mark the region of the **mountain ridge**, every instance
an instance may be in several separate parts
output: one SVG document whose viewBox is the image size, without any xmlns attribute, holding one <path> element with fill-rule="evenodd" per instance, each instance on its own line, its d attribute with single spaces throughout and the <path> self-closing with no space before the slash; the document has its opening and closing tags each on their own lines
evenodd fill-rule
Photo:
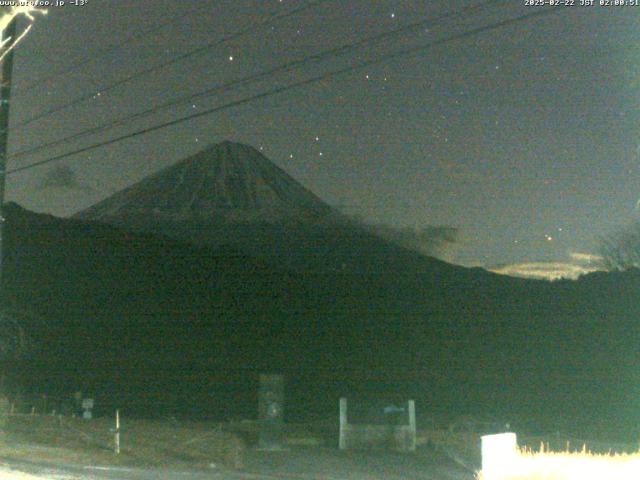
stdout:
<svg viewBox="0 0 640 480">
<path fill-rule="evenodd" d="M 151 214 L 179 221 L 193 220 L 214 222 L 225 221 L 242 223 L 247 221 L 276 222 L 300 217 L 310 219 L 338 213 L 254 148 L 243 144 L 226 141 L 211 146 L 155 173 L 86 209 L 75 214 L 73 218 L 103 221 L 120 217 Z"/>
<path fill-rule="evenodd" d="M 196 415 L 251 415 L 253 411 L 258 372 L 281 372 L 287 376 L 288 416 L 302 421 L 307 413 L 332 414 L 339 395 L 366 398 L 389 394 L 421 399 L 425 413 L 487 413 L 520 417 L 550 428 L 573 419 L 591 426 L 592 417 L 606 419 L 613 403 L 622 423 L 610 427 L 631 429 L 634 405 L 625 400 L 637 372 L 630 362 L 640 340 L 639 273 L 591 274 L 577 281 L 543 282 L 506 277 L 434 261 L 422 272 L 399 267 L 394 271 L 372 273 L 348 271 L 293 271 L 228 247 L 222 250 L 147 233 L 137 233 L 105 224 L 35 214 L 15 205 L 7 205 L 4 253 L 4 300 L 17 309 L 24 308 L 44 320 L 27 330 L 39 348 L 15 368 L 15 376 L 31 392 L 53 394 L 81 390 L 94 393 L 100 408 L 125 408 L 133 414 L 172 414 L 188 411 Z M 571 403 L 573 417 L 560 407 Z M 543 412 L 538 411 L 541 404 L 550 406 Z"/>
<path fill-rule="evenodd" d="M 362 272 L 393 271 L 396 265 L 422 270 L 431 268 L 436 260 L 384 239 L 327 204 L 255 149 L 246 145 L 226 141 L 211 146 L 124 189 L 73 216 L 74 219 L 98 221 L 134 231 L 159 234 L 196 244 L 213 246 L 230 245 L 252 256 L 264 258 L 272 263 L 299 270 L 341 271 L 345 270 Z"/>
</svg>

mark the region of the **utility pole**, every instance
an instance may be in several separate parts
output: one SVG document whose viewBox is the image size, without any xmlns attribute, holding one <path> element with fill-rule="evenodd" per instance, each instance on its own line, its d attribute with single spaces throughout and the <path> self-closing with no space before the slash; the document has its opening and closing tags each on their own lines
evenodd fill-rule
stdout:
<svg viewBox="0 0 640 480">
<path fill-rule="evenodd" d="M 0 67 L 1 71 L 0 88 L 0 310 L 2 306 L 3 283 L 4 277 L 3 273 L 4 227 L 5 220 L 3 213 L 5 189 L 9 126 L 9 118 L 10 98 L 12 82 L 13 59 L 14 53 L 12 49 L 4 58 Z M 9 39 L 15 40 L 16 36 L 16 20 L 15 17 L 2 33 L 2 41 Z M 7 41 L 5 48 L 10 48 L 11 41 Z"/>
<path fill-rule="evenodd" d="M 4 58 L 0 67 L 0 72 L 1 76 L 0 81 L 0 320 L 4 320 L 3 304 L 4 300 L 3 290 L 3 281 L 4 277 L 3 273 L 4 219 L 3 213 L 8 145 L 9 121 L 9 113 L 11 86 L 13 65 L 13 49 Z M 8 405 L 6 379 L 6 365 L 2 365 L 0 376 L 0 419 L 4 417 L 8 411 Z M 3 42 L 6 40 L 5 48 L 11 48 L 11 40 L 15 41 L 16 35 L 16 20 L 14 18 L 2 33 L 1 38 Z M 5 425 L 0 425 L 1 429 Z"/>
</svg>

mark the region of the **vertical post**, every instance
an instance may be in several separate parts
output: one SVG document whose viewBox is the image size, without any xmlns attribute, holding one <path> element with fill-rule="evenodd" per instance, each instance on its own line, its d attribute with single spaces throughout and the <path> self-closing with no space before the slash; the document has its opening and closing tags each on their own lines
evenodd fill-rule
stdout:
<svg viewBox="0 0 640 480">
<path fill-rule="evenodd" d="M 345 450 L 347 446 L 346 438 L 347 434 L 348 417 L 347 416 L 347 399 L 343 397 L 339 400 L 339 450 Z"/>
<path fill-rule="evenodd" d="M 10 98 L 12 82 L 12 76 L 14 52 L 11 50 L 2 61 L 0 87 L 0 293 L 1 295 L 4 274 L 2 274 L 3 266 L 3 250 L 4 240 L 3 229 L 4 218 L 2 214 L 4 203 L 7 155 L 8 149 L 9 117 Z M 10 23 L 2 34 L 2 41 L 10 38 L 15 39 L 16 35 L 16 22 L 15 17 Z M 10 48 L 10 41 L 5 48 Z"/>
<path fill-rule="evenodd" d="M 270 450 L 278 450 L 282 449 L 284 433 L 284 377 L 281 375 L 260 375 L 259 400 L 258 411 L 259 409 L 259 445 L 261 449 Z"/>
<path fill-rule="evenodd" d="M 408 446 L 408 450 L 413 452 L 416 448 L 416 438 L 417 432 L 415 410 L 415 400 L 408 400 L 408 415 L 410 435 L 410 441 Z"/>
<path fill-rule="evenodd" d="M 6 171 L 7 153 L 8 149 L 9 113 L 11 87 L 12 81 L 13 60 L 14 54 L 12 49 L 4 58 L 0 67 L 1 72 L 0 85 L 0 310 L 2 310 L 3 287 L 2 289 L 4 277 L 3 272 L 4 228 L 3 224 L 5 220 L 3 213 Z M 16 39 L 16 22 L 15 17 L 1 34 L 1 38 L 3 41 L 10 38 Z M 7 393 L 4 383 L 6 373 L 6 365 L 2 365 L 0 373 L 3 385 L 0 391 L 0 397 L 6 397 Z M 6 48 L 11 48 L 11 42 L 7 42 Z"/>
<path fill-rule="evenodd" d="M 119 411 L 117 408 L 116 413 L 116 424 L 115 431 L 114 446 L 115 454 L 120 454 L 120 422 Z"/>
</svg>

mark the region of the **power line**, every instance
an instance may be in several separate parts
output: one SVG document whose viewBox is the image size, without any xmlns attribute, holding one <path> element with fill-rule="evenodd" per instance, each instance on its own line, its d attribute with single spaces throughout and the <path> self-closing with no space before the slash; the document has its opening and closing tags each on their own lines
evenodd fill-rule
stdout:
<svg viewBox="0 0 640 480">
<path fill-rule="evenodd" d="M 102 94 L 129 83 L 141 77 L 162 69 L 192 57 L 227 42 L 234 40 L 254 31 L 258 28 L 262 27 L 272 22 L 287 18 L 332 0 L 315 0 L 304 6 L 296 8 L 284 13 L 273 14 L 267 18 L 261 21 L 246 27 L 217 41 L 211 42 L 203 46 L 188 51 L 183 54 L 135 73 L 98 89 L 98 93 Z M 26 126 L 38 120 L 50 115 L 67 109 L 94 97 L 94 93 L 82 95 L 67 103 L 50 109 L 40 113 L 25 121 L 11 126 L 16 128 Z"/>
<path fill-rule="evenodd" d="M 185 95 L 146 110 L 120 118 L 57 140 L 19 151 L 13 154 L 10 158 L 16 158 L 80 138 L 114 128 L 183 103 L 190 102 L 198 98 L 211 96 L 217 93 L 222 93 L 233 88 L 267 78 L 273 75 L 291 70 L 305 65 L 310 62 L 317 62 L 333 56 L 342 55 L 365 45 L 374 44 L 395 36 L 423 28 L 428 25 L 432 25 L 443 20 L 469 14 L 474 11 L 483 9 L 493 4 L 506 3 L 511 0 L 488 0 L 471 7 L 457 9 L 435 17 L 426 19 L 386 32 L 355 41 L 351 43 L 332 48 L 304 58 L 292 61 L 265 71 L 236 80 L 214 86 L 197 93 Z"/>
<path fill-rule="evenodd" d="M 30 91 L 35 88 L 41 87 L 59 77 L 72 72 L 114 51 L 119 50 L 126 46 L 128 46 L 131 42 L 155 33 L 161 30 L 167 26 L 178 22 L 209 5 L 200 2 L 197 7 L 189 10 L 185 13 L 171 18 L 169 20 L 159 23 L 148 29 L 136 31 L 129 35 L 125 36 L 123 40 L 105 48 L 86 56 L 82 59 L 72 63 L 53 73 L 46 77 L 31 82 L 16 89 L 16 94 L 25 91 Z"/>
<path fill-rule="evenodd" d="M 403 50 L 386 55 L 381 58 L 364 62 L 359 64 L 323 74 L 264 92 L 184 117 L 136 131 L 108 140 L 96 143 L 73 151 L 58 155 L 23 166 L 8 170 L 7 175 L 23 171 L 57 161 L 82 153 L 142 135 L 191 120 L 209 115 L 254 101 L 276 95 L 292 89 L 301 87 L 351 72 L 430 49 L 454 41 L 466 38 L 538 17 L 560 12 L 567 8 L 547 8 L 482 27 L 479 27 L 432 42 L 428 44 Z"/>
</svg>

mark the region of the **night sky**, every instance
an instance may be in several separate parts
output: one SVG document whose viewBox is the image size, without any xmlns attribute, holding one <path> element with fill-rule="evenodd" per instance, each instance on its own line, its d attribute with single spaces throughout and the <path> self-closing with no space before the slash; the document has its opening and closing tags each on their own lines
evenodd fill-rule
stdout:
<svg viewBox="0 0 640 480">
<path fill-rule="evenodd" d="M 452 226 L 460 229 L 460 241 L 445 258 L 459 264 L 488 266 L 532 262 L 580 262 L 596 251 L 598 238 L 638 218 L 640 161 L 640 6 L 580 7 L 556 8 L 556 13 L 505 26 L 379 63 L 209 115 L 10 175 L 6 196 L 29 209 L 67 216 L 208 145 L 227 139 L 253 145 L 328 203 L 369 222 L 401 227 Z M 337 69 L 353 66 L 480 27 L 550 7 L 525 6 L 525 0 L 494 2 L 429 0 L 328 0 L 320 3 L 309 0 L 88 0 L 88 5 L 51 8 L 47 16 L 37 18 L 32 31 L 16 51 L 9 152 L 15 153 L 159 105 L 172 99 L 249 76 L 330 49 L 456 10 L 460 17 L 435 23 L 353 50 L 210 97 L 196 99 L 108 131 L 9 160 L 8 170 Z M 216 41 L 208 50 L 114 88 L 108 87 L 130 75 Z M 91 98 L 64 110 L 41 115 L 88 94 Z M 267 20 L 310 5 L 297 15 Z"/>
</svg>

